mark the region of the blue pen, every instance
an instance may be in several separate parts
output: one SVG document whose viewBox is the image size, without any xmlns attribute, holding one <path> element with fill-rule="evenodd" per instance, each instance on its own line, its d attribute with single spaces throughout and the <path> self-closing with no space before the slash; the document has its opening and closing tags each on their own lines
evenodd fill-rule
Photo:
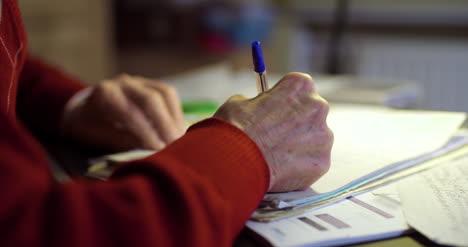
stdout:
<svg viewBox="0 0 468 247">
<path fill-rule="evenodd" d="M 263 55 L 259 40 L 252 43 L 252 53 L 254 68 L 255 72 L 258 74 L 257 81 L 257 88 L 259 93 L 261 93 L 269 89 L 268 82 L 266 76 L 266 69 L 263 57 Z"/>
</svg>

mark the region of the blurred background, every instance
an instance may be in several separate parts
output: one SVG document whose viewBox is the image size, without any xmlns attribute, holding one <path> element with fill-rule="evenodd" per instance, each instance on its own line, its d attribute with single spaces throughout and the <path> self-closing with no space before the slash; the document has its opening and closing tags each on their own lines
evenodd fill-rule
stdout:
<svg viewBox="0 0 468 247">
<path fill-rule="evenodd" d="M 330 100 L 355 102 L 376 96 L 387 105 L 390 93 L 398 107 L 439 110 L 468 111 L 468 1 L 464 0 L 362 0 L 358 1 L 342 0 L 268 0 L 260 1 L 182 0 L 19 0 L 29 38 L 30 52 L 60 67 L 90 84 L 98 83 L 102 79 L 124 72 L 158 78 L 172 77 L 192 71 L 221 63 L 227 64 L 232 71 L 252 70 L 250 44 L 254 39 L 262 42 L 269 73 L 278 75 L 290 71 L 298 71 L 312 74 L 318 83 L 337 82 L 349 85 L 329 95 Z"/>
</svg>

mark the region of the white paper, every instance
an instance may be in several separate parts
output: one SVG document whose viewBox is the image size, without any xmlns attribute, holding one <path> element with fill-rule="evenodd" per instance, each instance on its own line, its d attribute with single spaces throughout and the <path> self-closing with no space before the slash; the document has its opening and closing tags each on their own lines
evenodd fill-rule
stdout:
<svg viewBox="0 0 468 247">
<path fill-rule="evenodd" d="M 316 194 L 329 192 L 339 188 L 369 173 L 394 163 L 416 157 L 441 147 L 458 128 L 465 118 L 465 113 L 391 110 L 379 107 L 361 107 L 340 105 L 332 107 L 327 122 L 334 133 L 335 139 L 332 152 L 331 167 L 329 171 L 306 191 L 283 193 L 267 194 L 264 200 L 291 200 Z"/>
<path fill-rule="evenodd" d="M 398 191 L 401 197 L 403 208 L 408 222 L 411 226 L 430 239 L 440 244 L 460 246 L 468 246 L 468 154 L 463 157 L 452 161 L 398 183 Z"/>
<path fill-rule="evenodd" d="M 268 241 L 274 246 L 329 246 L 355 243 L 397 236 L 409 230 L 402 212 L 398 196 L 378 195 L 367 193 L 351 199 L 348 199 L 324 208 L 305 213 L 301 215 L 267 223 L 248 221 L 247 226 Z"/>
<path fill-rule="evenodd" d="M 143 150 L 140 149 L 136 150 L 132 150 L 124 152 L 112 154 L 104 156 L 103 157 L 105 160 L 113 162 L 122 162 L 131 161 L 133 160 L 145 158 L 155 153 L 155 151 L 153 150 Z"/>
</svg>

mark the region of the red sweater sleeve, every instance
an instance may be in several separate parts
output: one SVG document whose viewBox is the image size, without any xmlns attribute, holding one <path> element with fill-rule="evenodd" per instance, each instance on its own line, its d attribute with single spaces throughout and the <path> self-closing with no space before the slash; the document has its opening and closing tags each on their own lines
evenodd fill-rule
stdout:
<svg viewBox="0 0 468 247">
<path fill-rule="evenodd" d="M 54 67 L 46 64 L 37 59 L 31 57 L 27 57 L 20 75 L 18 88 L 17 107 L 17 112 L 19 116 L 28 127 L 36 132 L 48 134 L 56 134 L 59 127 L 64 107 L 69 98 L 80 89 L 84 88 L 83 84 Z"/>
<path fill-rule="evenodd" d="M 53 183 L 43 152 L 22 127 L 9 123 L 7 117 L 1 121 L 7 121 L 6 128 L 1 128 L 0 151 L 0 199 L 0 246 L 225 246 L 229 246 L 259 202 L 266 190 L 269 182 L 268 168 L 260 151 L 253 141 L 243 132 L 232 125 L 221 120 L 213 118 L 205 120 L 191 127 L 185 135 L 160 152 L 145 159 L 125 164 L 118 168 L 111 179 L 105 182 L 75 181 L 64 184 Z"/>
</svg>

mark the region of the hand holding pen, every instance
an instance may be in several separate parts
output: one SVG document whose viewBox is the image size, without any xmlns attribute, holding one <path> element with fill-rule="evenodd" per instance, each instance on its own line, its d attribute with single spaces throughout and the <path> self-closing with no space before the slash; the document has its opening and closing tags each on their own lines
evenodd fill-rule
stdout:
<svg viewBox="0 0 468 247">
<path fill-rule="evenodd" d="M 252 46 L 255 71 L 258 75 L 257 85 L 260 93 L 257 97 L 249 99 L 241 95 L 233 96 L 218 109 L 214 116 L 226 120 L 248 134 L 261 150 L 269 169 L 270 181 L 268 192 L 281 192 L 295 190 L 304 190 L 326 173 L 330 165 L 330 156 L 333 139 L 333 135 L 326 122 L 329 107 L 326 101 L 317 94 L 312 78 L 308 75 L 301 73 L 290 73 L 283 77 L 272 89 L 268 89 L 268 84 L 266 80 L 266 71 L 261 50 L 258 43 L 254 42 Z"/>
</svg>

